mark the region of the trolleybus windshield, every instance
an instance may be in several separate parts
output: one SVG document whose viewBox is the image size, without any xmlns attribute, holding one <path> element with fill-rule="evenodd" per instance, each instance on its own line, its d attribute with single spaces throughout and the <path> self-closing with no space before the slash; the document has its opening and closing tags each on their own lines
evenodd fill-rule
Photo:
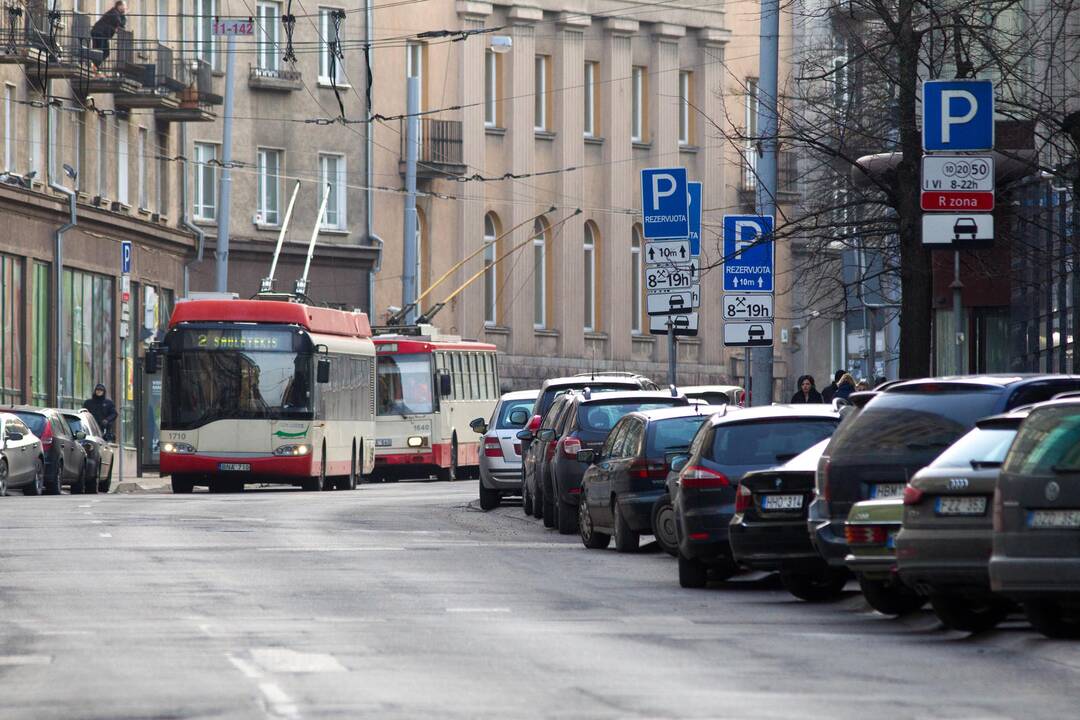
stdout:
<svg viewBox="0 0 1080 720">
<path fill-rule="evenodd" d="M 378 356 L 377 367 L 378 388 L 377 395 L 377 414 L 381 416 L 433 413 L 434 409 L 432 386 L 433 378 L 430 354 L 382 354 Z"/>
</svg>

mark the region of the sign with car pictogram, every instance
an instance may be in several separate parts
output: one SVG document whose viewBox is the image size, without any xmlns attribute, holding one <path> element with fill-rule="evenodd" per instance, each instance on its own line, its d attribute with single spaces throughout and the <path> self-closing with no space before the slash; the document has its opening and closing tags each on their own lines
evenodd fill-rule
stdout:
<svg viewBox="0 0 1080 720">
<path fill-rule="evenodd" d="M 689 310 L 700 307 L 700 285 L 693 285 L 688 290 L 671 292 L 662 294 L 646 294 L 646 310 L 650 316 L 655 315 L 684 314 Z"/>
<path fill-rule="evenodd" d="M 773 323 L 769 320 L 759 322 L 725 322 L 723 327 L 724 337 L 724 345 L 728 347 L 765 347 L 773 345 Z"/>
<path fill-rule="evenodd" d="M 987 245 L 993 242 L 994 234 L 993 214 L 959 214 L 929 213 L 922 216 L 922 245 L 938 248 L 955 248 Z"/>
<path fill-rule="evenodd" d="M 660 316 L 650 316 L 650 334 L 657 335 L 668 335 L 669 323 L 673 326 L 675 336 L 696 336 L 698 332 L 698 313 L 694 312 Z"/>
</svg>

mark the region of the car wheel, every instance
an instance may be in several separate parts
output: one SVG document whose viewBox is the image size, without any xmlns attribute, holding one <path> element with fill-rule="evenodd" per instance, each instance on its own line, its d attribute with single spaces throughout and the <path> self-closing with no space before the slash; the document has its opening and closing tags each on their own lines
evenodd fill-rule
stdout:
<svg viewBox="0 0 1080 720">
<path fill-rule="evenodd" d="M 450 466 L 447 468 L 440 468 L 437 472 L 438 480 L 446 482 L 453 482 L 457 480 L 459 476 L 458 457 L 458 444 L 456 435 L 452 438 L 451 447 L 451 455 Z"/>
<path fill-rule="evenodd" d="M 687 558 L 680 553 L 678 556 L 678 568 L 679 582 L 681 587 L 691 589 L 698 589 L 706 587 L 708 580 L 708 570 L 705 564 L 699 560 Z"/>
<path fill-rule="evenodd" d="M 827 569 L 817 573 L 795 572 L 781 571 L 780 575 L 781 581 L 788 592 L 797 598 L 809 602 L 825 602 L 835 600 L 841 596 L 848 579 L 847 572 Z"/>
<path fill-rule="evenodd" d="M 1034 601 L 1025 604 L 1025 611 L 1030 622 L 1035 629 L 1048 638 L 1061 639 L 1075 639 L 1080 638 L 1080 617 L 1074 614 L 1066 614 L 1059 603 L 1051 601 Z"/>
<path fill-rule="evenodd" d="M 568 535 L 575 533 L 578 529 L 577 524 L 578 524 L 577 509 L 573 504 L 559 500 L 557 506 L 557 526 L 559 534 Z"/>
<path fill-rule="evenodd" d="M 8 467 L 6 460 L 4 461 L 0 461 L 0 496 L 7 496 Z"/>
<path fill-rule="evenodd" d="M 57 462 L 55 476 L 50 480 L 46 479 L 45 494 L 50 495 L 57 495 L 61 494 L 62 481 L 64 470 L 64 465 L 62 461 Z"/>
<path fill-rule="evenodd" d="M 523 513 L 527 516 L 532 516 L 533 512 L 533 503 L 531 495 L 525 482 L 523 480 L 522 485 L 522 503 Z"/>
<path fill-rule="evenodd" d="M 926 603 L 926 598 L 919 595 L 913 590 L 895 581 L 870 580 L 863 577 L 859 577 L 860 588 L 868 604 L 875 610 L 886 615 L 899 616 L 912 613 L 923 607 Z"/>
<path fill-rule="evenodd" d="M 192 493 L 194 485 L 192 478 L 187 475 L 177 475 L 175 474 L 170 477 L 173 494 L 188 494 Z"/>
<path fill-rule="evenodd" d="M 82 494 L 84 491 L 84 487 L 86 471 L 86 461 L 84 460 L 83 466 L 77 479 L 71 482 L 69 489 L 70 494 Z"/>
<path fill-rule="evenodd" d="M 985 632 L 994 628 L 1007 617 L 1012 607 L 1011 603 L 998 598 L 988 598 L 976 599 L 955 595 L 935 594 L 930 596 L 931 607 L 941 622 L 950 629 L 973 633 Z"/>
<path fill-rule="evenodd" d="M 631 529 L 616 501 L 612 499 L 612 514 L 613 518 L 615 547 L 616 551 L 620 553 L 634 553 L 639 549 L 640 543 L 640 534 Z"/>
<path fill-rule="evenodd" d="M 543 498 L 542 489 L 539 482 L 537 481 L 534 495 L 532 497 L 532 509 L 533 517 L 540 520 L 543 516 Z"/>
<path fill-rule="evenodd" d="M 44 494 L 45 484 L 45 474 L 44 465 L 41 459 L 37 459 L 33 482 L 23 488 L 23 495 L 38 496 Z"/>
<path fill-rule="evenodd" d="M 479 484 L 479 496 L 480 506 L 482 510 L 487 511 L 497 508 L 501 502 L 501 493 L 497 490 L 492 490 L 485 487 L 482 480 Z"/>
<path fill-rule="evenodd" d="M 99 490 L 98 476 L 100 468 L 100 462 L 93 464 L 92 472 L 84 474 L 82 487 L 84 492 L 88 494 L 97 494 Z"/>
<path fill-rule="evenodd" d="M 554 494 L 551 488 L 545 488 L 542 503 L 542 517 L 544 528 L 554 528 L 556 525 L 556 510 Z"/>
<path fill-rule="evenodd" d="M 672 557 L 678 557 L 678 540 L 675 513 L 669 497 L 664 495 L 653 507 L 651 521 L 654 536 L 659 546 Z"/>
<path fill-rule="evenodd" d="M 589 549 L 605 549 L 609 544 L 611 539 L 610 535 L 595 530 L 593 524 L 586 499 L 583 494 L 578 509 L 578 517 L 579 533 L 585 547 Z"/>
</svg>

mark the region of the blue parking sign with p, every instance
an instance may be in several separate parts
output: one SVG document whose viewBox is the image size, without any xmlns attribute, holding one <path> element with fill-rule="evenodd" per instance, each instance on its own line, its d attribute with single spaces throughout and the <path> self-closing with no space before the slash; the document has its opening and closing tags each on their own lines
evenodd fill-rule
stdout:
<svg viewBox="0 0 1080 720">
<path fill-rule="evenodd" d="M 700 244 L 702 213 L 702 182 L 688 182 L 689 202 L 688 210 L 689 214 L 689 232 L 688 236 L 690 247 L 690 256 L 695 257 L 700 256 Z"/>
<path fill-rule="evenodd" d="M 122 274 L 128 274 L 131 272 L 132 252 L 132 241 L 122 241 L 121 255 L 122 261 Z"/>
<path fill-rule="evenodd" d="M 923 83 L 923 149 L 928 152 L 969 151 L 986 151 L 994 149 L 994 88 L 991 80 L 962 79 L 958 80 L 928 80 Z"/>
<path fill-rule="evenodd" d="M 660 168 L 642 169 L 641 174 L 642 207 L 643 217 L 643 234 L 646 239 L 681 239 L 689 237 L 689 200 L 686 168 Z"/>
<path fill-rule="evenodd" d="M 724 291 L 761 292 L 773 292 L 773 237 L 774 219 L 770 216 L 740 215 L 725 215 L 724 220 L 723 247 L 724 255 Z"/>
</svg>

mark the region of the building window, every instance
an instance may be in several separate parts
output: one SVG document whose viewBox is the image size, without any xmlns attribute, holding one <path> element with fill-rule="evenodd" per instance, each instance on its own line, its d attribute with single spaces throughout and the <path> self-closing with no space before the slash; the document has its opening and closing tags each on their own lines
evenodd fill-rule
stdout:
<svg viewBox="0 0 1080 720">
<path fill-rule="evenodd" d="M 646 104 L 645 67 L 633 66 L 631 75 L 632 87 L 631 128 L 631 141 L 636 142 L 643 142 L 646 116 L 647 111 Z"/>
<path fill-rule="evenodd" d="M 0 326 L 3 330 L 0 334 L 0 402 L 7 404 L 15 404 L 24 402 L 22 360 L 24 354 L 23 321 L 22 317 L 24 308 L 22 264 L 20 259 L 6 255 L 0 255 Z"/>
<path fill-rule="evenodd" d="M 583 261 L 583 273 L 584 328 L 585 332 L 593 332 L 597 326 L 597 289 L 596 285 L 597 277 L 597 243 L 598 233 L 595 226 L 592 222 L 586 222 L 584 226 Z"/>
<path fill-rule="evenodd" d="M 346 226 L 345 156 L 336 154 L 319 154 L 320 178 L 320 188 L 325 189 L 326 184 L 330 184 L 330 191 L 320 228 L 334 230 L 344 230 Z"/>
<path fill-rule="evenodd" d="M 16 93 L 16 89 L 14 85 L 6 84 L 4 88 L 4 104 L 3 108 L 4 130 L 3 166 L 5 171 L 14 172 L 16 168 L 14 160 L 14 153 L 15 135 L 13 123 L 13 107 Z"/>
<path fill-rule="evenodd" d="M 281 14 L 280 4 L 276 2 L 259 2 L 257 6 L 258 28 L 259 38 L 258 43 L 257 64 L 260 69 L 274 72 L 279 69 L 280 18 Z"/>
<path fill-rule="evenodd" d="M 147 150 L 147 130 L 141 127 L 138 129 L 137 142 L 137 171 L 138 197 L 139 209 L 149 209 L 149 184 Z"/>
<path fill-rule="evenodd" d="M 98 120 L 97 134 L 96 191 L 98 197 L 106 197 L 108 189 L 107 181 L 108 179 L 108 133 L 107 118 L 99 115 Z"/>
<path fill-rule="evenodd" d="M 549 117 L 549 105 L 550 56 L 536 55 L 534 62 L 534 128 L 538 131 L 548 131 L 550 126 Z"/>
<path fill-rule="evenodd" d="M 44 177 L 44 149 L 42 130 L 42 117 L 43 109 L 30 106 L 29 111 L 30 130 L 29 147 L 29 170 L 36 174 L 36 180 L 41 181 Z"/>
<path fill-rule="evenodd" d="M 598 64 L 594 62 L 586 62 L 584 68 L 584 137 L 593 137 L 597 134 L 596 119 L 597 93 L 597 70 Z"/>
<path fill-rule="evenodd" d="M 335 16 L 341 18 L 344 12 L 338 9 L 319 8 L 319 31 L 321 40 L 320 47 L 319 83 L 328 85 L 333 84 L 341 85 L 345 83 L 344 61 L 339 54 L 342 39 L 339 35 L 339 25 L 335 25 Z"/>
<path fill-rule="evenodd" d="M 263 224 L 276 225 L 280 224 L 280 202 L 281 166 L 282 150 L 259 148 L 257 152 L 257 175 L 258 181 L 257 213 L 260 217 Z"/>
<path fill-rule="evenodd" d="M 117 144 L 116 160 L 117 164 L 117 200 L 124 205 L 129 205 L 129 159 L 128 136 L 129 125 L 127 121 L 118 119 L 116 124 Z"/>
<path fill-rule="evenodd" d="M 538 218 L 534 223 L 533 256 L 534 304 L 534 328 L 543 330 L 547 325 L 547 309 L 548 295 L 547 280 L 548 270 L 547 266 L 548 226 L 542 219 Z"/>
<path fill-rule="evenodd" d="M 213 23 L 217 15 L 216 0 L 196 0 L 195 24 L 196 50 L 197 58 L 207 62 L 213 69 L 218 69 L 218 62 L 216 50 L 216 41 L 213 35 Z"/>
<path fill-rule="evenodd" d="M 216 220 L 217 187 L 216 166 L 214 163 L 217 159 L 217 148 L 216 144 L 196 142 L 194 146 L 195 165 L 194 178 L 194 216 L 196 220 L 211 221 Z"/>
<path fill-rule="evenodd" d="M 63 276 L 62 299 L 63 315 L 61 328 L 63 341 L 60 363 L 61 385 L 59 403 L 61 407 L 78 408 L 92 393 L 93 388 L 98 382 L 112 378 L 113 290 L 112 278 L 65 268 Z"/>
<path fill-rule="evenodd" d="M 73 181 L 73 188 L 81 193 L 85 188 L 86 184 L 83 174 L 83 169 L 86 165 L 85 159 L 86 149 L 86 113 L 80 110 L 72 114 L 74 128 L 73 139 L 75 147 L 74 150 L 74 168 L 76 171 L 76 177 Z"/>
<path fill-rule="evenodd" d="M 641 225 L 634 225 L 633 230 L 631 250 L 631 311 L 631 329 L 634 334 L 640 334 L 642 330 L 642 301 L 643 297 L 642 288 L 642 280 L 643 270 L 642 253 L 643 245 Z"/>
<path fill-rule="evenodd" d="M 691 111 L 692 85 L 692 73 L 688 71 L 680 71 L 679 76 L 679 145 L 690 145 L 692 140 L 692 115 Z"/>
<path fill-rule="evenodd" d="M 32 297 L 30 339 L 31 345 L 29 357 L 31 358 L 31 402 L 35 405 L 47 405 L 49 401 L 49 372 L 50 314 L 53 306 L 51 290 L 50 266 L 46 263 L 34 262 L 32 272 Z"/>
<path fill-rule="evenodd" d="M 488 213 L 484 219 L 484 251 L 483 255 L 484 269 L 484 316 L 485 324 L 491 326 L 497 324 L 498 318 L 497 304 L 498 300 L 498 267 L 496 263 L 497 257 L 498 221 L 494 213 Z"/>
<path fill-rule="evenodd" d="M 485 53 L 485 126 L 494 127 L 499 125 L 498 108 L 499 66 L 499 55 L 488 48 Z"/>
</svg>

